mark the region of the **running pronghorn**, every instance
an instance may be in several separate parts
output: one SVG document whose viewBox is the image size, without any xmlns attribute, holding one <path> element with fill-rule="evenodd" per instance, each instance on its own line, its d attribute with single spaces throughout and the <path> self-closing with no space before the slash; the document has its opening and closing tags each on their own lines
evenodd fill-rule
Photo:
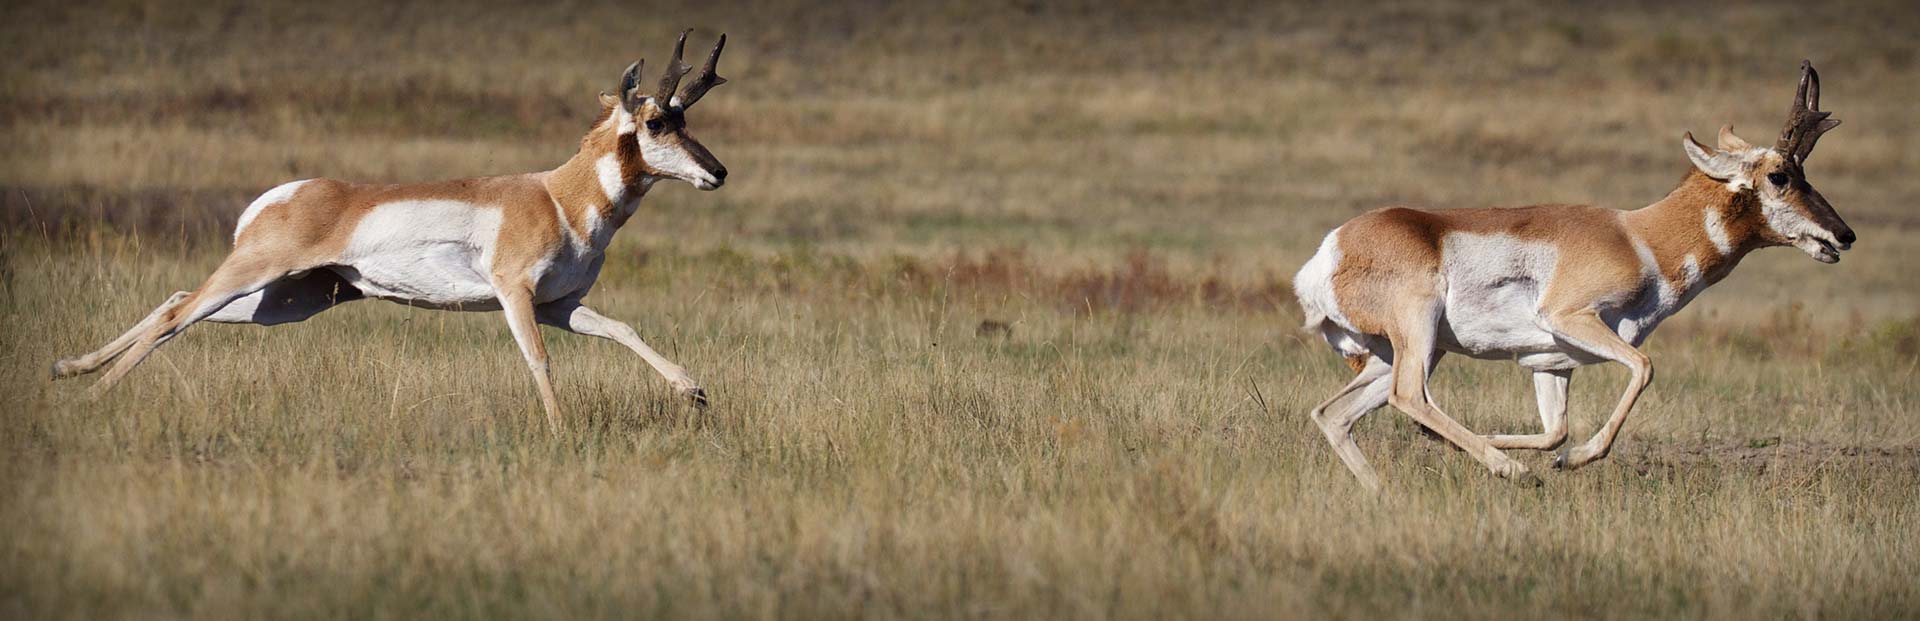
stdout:
<svg viewBox="0 0 1920 621">
<path fill-rule="evenodd" d="M 341 303 L 368 297 L 434 309 L 501 312 L 533 374 L 550 427 L 562 424 L 537 323 L 613 340 L 633 350 L 697 405 L 705 406 L 705 393 L 683 368 L 654 352 L 629 325 L 599 314 L 581 302 L 599 276 L 612 235 L 633 215 L 642 197 L 657 180 L 680 179 L 706 191 L 719 188 L 728 176 L 725 167 L 686 131 L 685 110 L 725 79 L 714 73 L 726 37 L 721 34 L 699 74 L 676 96 L 679 83 L 691 68 L 682 63 L 683 31 L 658 86 L 648 95 L 639 83 L 643 60 L 627 68 L 617 96 L 600 95 L 601 113 L 574 156 L 556 169 L 536 173 L 413 184 L 372 185 L 322 179 L 291 182 L 271 189 L 246 208 L 236 224 L 233 250 L 197 290 L 178 292 L 123 335 L 94 353 L 54 363 L 55 378 L 91 373 L 119 358 L 91 390 L 96 395 L 110 388 L 156 348 L 198 321 L 271 325 L 302 321 Z"/>
<path fill-rule="evenodd" d="M 1651 361 L 1636 348 L 1660 322 L 1727 275 L 1749 251 L 1791 244 L 1822 263 L 1835 263 L 1856 235 L 1805 178 L 1803 164 L 1819 136 L 1840 123 L 1818 108 L 1819 78 L 1809 62 L 1805 64 L 1786 126 L 1773 149 L 1754 147 L 1723 126 L 1715 149 L 1699 144 L 1688 132 L 1681 145 L 1693 165 L 1676 189 L 1650 206 L 1632 211 L 1565 205 L 1440 211 L 1388 208 L 1364 214 L 1331 231 L 1293 281 L 1309 329 L 1320 334 L 1358 370 L 1357 378 L 1311 412 L 1335 451 L 1364 486 L 1376 491 L 1381 484 L 1352 438 L 1351 425 L 1368 412 L 1388 402 L 1503 477 L 1536 481 L 1524 466 L 1503 453 L 1502 449 L 1554 450 L 1566 441 L 1565 409 L 1571 372 L 1579 366 L 1611 361 L 1627 366 L 1632 377 L 1611 416 L 1591 440 L 1556 457 L 1556 468 L 1577 468 L 1606 456 L 1634 403 L 1652 379 Z M 1427 389 L 1430 371 L 1446 351 L 1484 359 L 1512 360 L 1532 371 L 1543 432 L 1529 435 L 1477 435 L 1434 406 Z"/>
</svg>

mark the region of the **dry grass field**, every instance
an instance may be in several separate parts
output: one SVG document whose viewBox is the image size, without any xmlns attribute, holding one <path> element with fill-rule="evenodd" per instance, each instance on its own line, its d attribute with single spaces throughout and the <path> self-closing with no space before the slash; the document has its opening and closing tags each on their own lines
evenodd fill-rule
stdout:
<svg viewBox="0 0 1920 621">
<path fill-rule="evenodd" d="M 1920 167 L 1920 12 L 1911 4 L 1426 2 L 1208 5 L 1011 2 L 768 4 L 81 2 L 8 3 L 0 31 L 0 608 L 4 618 L 846 617 L 1914 617 L 1920 609 Z M 1327 229 L 1373 206 L 1456 207 L 1566 201 L 1635 208 L 1662 196 L 1687 167 L 1678 137 L 1731 122 L 1756 143 L 1776 135 L 1803 56 L 1823 70 L 1826 106 L 1847 122 L 1821 142 L 1808 174 L 1861 236 L 1840 265 L 1819 265 L 1791 248 L 1762 252 L 1655 335 L 1648 347 L 1660 374 L 1610 459 L 1571 474 L 1548 470 L 1549 454 L 1515 454 L 1545 478 L 1543 488 L 1510 486 L 1386 409 L 1361 422 L 1360 441 L 1390 486 L 1382 498 L 1364 496 L 1305 415 L 1350 374 L 1318 340 L 1303 333 L 1286 282 Z M 694 372 L 715 398 L 704 414 L 682 404 L 644 363 L 615 344 L 547 331 L 568 428 L 548 434 L 528 375 L 498 314 L 439 313 L 365 301 L 283 328 L 200 325 L 167 346 L 100 402 L 83 399 L 87 381 L 50 382 L 48 363 L 98 346 L 219 262 L 238 211 L 260 191 L 292 179 L 418 180 L 545 169 L 565 160 L 624 65 L 644 54 L 656 68 L 682 25 L 731 35 L 720 87 L 691 116 L 694 130 L 734 173 L 718 193 L 661 185 L 618 239 L 592 302 Z M 1436 376 L 1435 399 L 1477 431 L 1537 426 L 1526 374 L 1512 365 L 1452 360 Z M 1578 373 L 1572 405 L 1575 438 L 1593 432 L 1626 376 L 1611 365 Z"/>
</svg>

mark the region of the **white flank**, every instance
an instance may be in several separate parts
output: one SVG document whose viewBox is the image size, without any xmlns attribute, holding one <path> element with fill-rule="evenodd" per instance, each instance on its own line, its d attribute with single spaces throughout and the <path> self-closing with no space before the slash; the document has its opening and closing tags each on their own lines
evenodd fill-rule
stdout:
<svg viewBox="0 0 1920 621">
<path fill-rule="evenodd" d="M 1445 301 L 1446 322 L 1462 352 L 1471 355 L 1550 351 L 1554 349 L 1554 338 L 1539 321 L 1541 303 L 1558 263 L 1558 249 L 1549 242 L 1525 240 L 1508 235 L 1452 232 L 1443 237 L 1441 274 L 1446 284 Z"/>
<path fill-rule="evenodd" d="M 484 308 L 497 304 L 490 272 L 502 217 L 502 210 L 454 200 L 398 201 L 377 206 L 362 219 L 338 262 L 353 267 L 352 283 L 369 296 L 436 307 L 472 306 Z"/>
</svg>

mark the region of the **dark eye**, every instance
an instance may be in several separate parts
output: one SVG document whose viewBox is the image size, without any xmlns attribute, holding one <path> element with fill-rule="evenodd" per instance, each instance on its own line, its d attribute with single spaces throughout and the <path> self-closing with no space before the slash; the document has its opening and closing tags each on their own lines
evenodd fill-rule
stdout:
<svg viewBox="0 0 1920 621">
<path fill-rule="evenodd" d="M 1773 185 L 1779 187 L 1784 187 L 1789 181 L 1788 175 L 1778 172 L 1776 172 L 1767 174 L 1768 181 Z"/>
<path fill-rule="evenodd" d="M 645 124 L 647 129 L 652 132 L 657 132 L 664 128 L 664 122 L 658 119 L 650 119 L 652 120 L 647 120 Z"/>
</svg>

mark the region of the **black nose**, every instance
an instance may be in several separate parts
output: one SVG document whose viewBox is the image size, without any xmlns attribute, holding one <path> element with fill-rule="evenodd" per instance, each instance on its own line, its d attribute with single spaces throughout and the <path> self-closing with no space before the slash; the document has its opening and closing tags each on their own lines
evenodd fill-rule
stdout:
<svg viewBox="0 0 1920 621">
<path fill-rule="evenodd" d="M 723 166 L 722 167 L 718 167 L 712 171 L 712 175 L 718 180 L 725 180 L 728 175 L 727 169 Z"/>
<path fill-rule="evenodd" d="M 1850 228 L 1841 231 L 1837 238 L 1840 243 L 1847 245 L 1853 244 L 1857 240 L 1855 233 Z"/>
</svg>

